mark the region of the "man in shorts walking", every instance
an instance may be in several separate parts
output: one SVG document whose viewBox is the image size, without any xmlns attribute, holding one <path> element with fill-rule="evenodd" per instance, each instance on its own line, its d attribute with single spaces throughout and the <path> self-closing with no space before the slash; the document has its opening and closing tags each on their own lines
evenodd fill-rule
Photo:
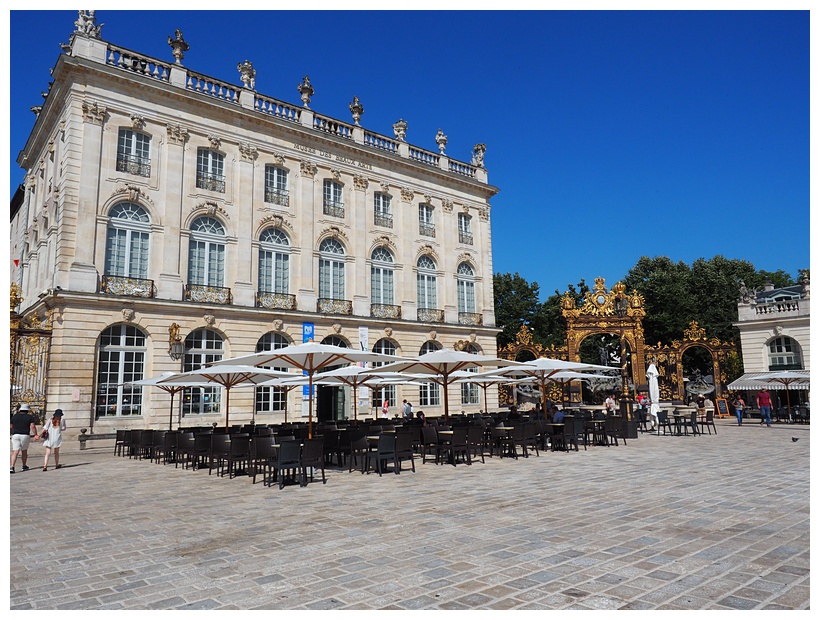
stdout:
<svg viewBox="0 0 820 620">
<path fill-rule="evenodd" d="M 30 406 L 26 403 L 22 403 L 17 413 L 12 416 L 10 427 L 12 438 L 12 448 L 10 466 L 10 473 L 15 473 L 15 466 L 17 459 L 19 453 L 22 458 L 22 470 L 25 471 L 29 469 L 27 465 L 27 454 L 31 436 L 32 433 L 36 442 L 40 439 L 37 433 L 35 419 L 30 413 Z"/>
</svg>

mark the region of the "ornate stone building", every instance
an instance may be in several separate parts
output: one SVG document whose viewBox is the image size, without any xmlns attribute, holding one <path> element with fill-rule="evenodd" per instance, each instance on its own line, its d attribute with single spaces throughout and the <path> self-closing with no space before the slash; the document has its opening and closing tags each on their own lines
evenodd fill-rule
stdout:
<svg viewBox="0 0 820 620">
<path fill-rule="evenodd" d="M 159 426 L 168 422 L 168 395 L 156 389 L 130 386 L 128 382 L 307 339 L 410 356 L 440 347 L 465 348 L 488 355 L 496 354 L 489 201 L 496 192 L 484 166 L 485 144 L 476 145 L 469 164 L 446 155 L 446 135 L 430 136 L 434 151 L 408 144 L 408 123 L 400 118 L 389 137 L 361 127 L 364 105 L 356 96 L 350 104 L 352 122 L 326 117 L 309 107 L 316 88 L 306 76 L 298 83 L 299 105 L 256 92 L 256 71 L 248 60 L 237 64 L 239 85 L 188 69 L 182 63 L 188 47 L 180 30 L 168 37 L 170 61 L 152 58 L 103 40 L 93 12 L 80 11 L 75 30 L 52 70 L 52 82 L 18 162 L 26 176 L 11 211 L 12 282 L 20 285 L 22 300 L 15 308 L 22 322 L 34 318 L 51 326 L 51 343 L 44 383 L 27 387 L 29 396 L 66 412 L 69 428 L 92 427 L 95 433 L 118 428 Z M 246 388 L 232 391 L 230 419 L 278 422 L 287 404 L 291 417 L 299 417 L 302 392 Z M 222 420 L 220 390 L 193 388 L 184 392 L 178 418 L 183 425 L 208 424 Z M 404 397 L 433 416 L 442 410 L 442 394 L 434 385 L 388 387 L 385 396 L 397 407 Z M 318 395 L 319 418 L 348 415 L 352 394 L 335 388 Z M 451 390 L 451 408 L 473 411 L 497 405 L 478 402 L 476 390 Z M 24 380 L 13 366 L 12 382 Z"/>
<path fill-rule="evenodd" d="M 810 370 L 810 280 L 807 272 L 802 272 L 798 285 L 776 289 L 770 282 L 761 290 L 749 290 L 742 282 L 738 302 L 738 320 L 734 325 L 739 328 L 743 361 L 744 375 L 731 383 L 730 388 L 736 390 L 757 390 L 763 385 L 754 378 L 765 373 L 783 370 Z"/>
</svg>

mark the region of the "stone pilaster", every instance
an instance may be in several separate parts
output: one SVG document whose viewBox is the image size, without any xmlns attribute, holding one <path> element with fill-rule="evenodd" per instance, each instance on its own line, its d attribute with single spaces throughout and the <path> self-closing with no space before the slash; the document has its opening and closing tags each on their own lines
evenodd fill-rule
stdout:
<svg viewBox="0 0 820 620">
<path fill-rule="evenodd" d="M 166 134 L 164 142 L 165 155 L 164 160 L 165 168 L 163 173 L 164 185 L 165 220 L 160 243 L 162 249 L 161 264 L 157 285 L 157 297 L 165 299 L 181 300 L 184 281 L 184 275 L 180 273 L 182 252 L 187 251 L 182 245 L 184 241 L 180 234 L 182 224 L 183 198 L 183 182 L 185 166 L 185 147 L 188 136 L 187 129 L 177 124 L 168 124 L 166 128 Z"/>
</svg>

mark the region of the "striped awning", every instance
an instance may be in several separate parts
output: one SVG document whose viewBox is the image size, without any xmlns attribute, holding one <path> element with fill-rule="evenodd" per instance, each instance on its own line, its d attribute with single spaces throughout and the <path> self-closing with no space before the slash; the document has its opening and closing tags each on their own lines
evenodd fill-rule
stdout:
<svg viewBox="0 0 820 620">
<path fill-rule="evenodd" d="M 728 384 L 728 389 L 732 391 L 743 390 L 759 390 L 765 387 L 770 390 L 784 389 L 784 385 L 776 382 L 766 381 L 758 379 L 763 376 L 772 375 L 770 370 L 765 372 L 760 372 L 746 373 L 734 381 Z M 804 382 L 794 383 L 788 386 L 790 390 L 807 390 L 810 386 L 809 379 Z"/>
</svg>

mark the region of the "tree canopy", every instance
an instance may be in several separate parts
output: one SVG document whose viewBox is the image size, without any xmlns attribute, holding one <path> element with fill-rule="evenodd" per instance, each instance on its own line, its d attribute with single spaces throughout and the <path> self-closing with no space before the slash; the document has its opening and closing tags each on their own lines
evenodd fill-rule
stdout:
<svg viewBox="0 0 820 620">
<path fill-rule="evenodd" d="M 771 272 L 756 270 L 750 262 L 718 256 L 708 259 L 697 259 L 691 266 L 681 261 L 675 262 L 664 256 L 652 257 L 642 256 L 621 280 L 625 284 L 627 293 L 639 292 L 644 298 L 646 314 L 643 324 L 646 344 L 669 344 L 672 340 L 682 338 L 684 330 L 694 321 L 711 337 L 738 342 L 738 330 L 731 324 L 737 320 L 737 304 L 740 279 L 751 289 L 762 289 L 768 280 L 777 288 L 794 285 L 796 280 L 782 270 Z M 566 327 L 560 308 L 560 301 L 565 291 L 557 291 L 544 302 L 539 302 L 539 287 L 537 282 L 530 283 L 518 274 L 494 274 L 494 289 L 496 325 L 503 330 L 498 336 L 499 349 L 514 340 L 522 323 L 533 328 L 533 341 L 547 345 L 563 345 L 566 339 Z M 582 279 L 577 286 L 567 285 L 567 291 L 580 301 L 589 288 Z M 615 282 L 607 283 L 610 291 Z"/>
</svg>

